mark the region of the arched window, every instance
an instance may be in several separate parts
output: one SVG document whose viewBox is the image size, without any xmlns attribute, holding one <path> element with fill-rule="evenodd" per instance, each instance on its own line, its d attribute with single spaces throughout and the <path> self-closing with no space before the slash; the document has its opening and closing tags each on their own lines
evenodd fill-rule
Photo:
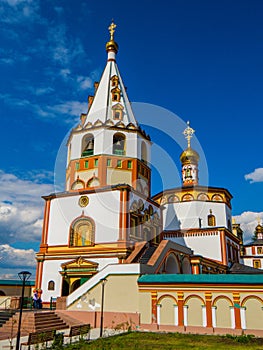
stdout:
<svg viewBox="0 0 263 350">
<path fill-rule="evenodd" d="M 113 137 L 113 154 L 118 155 L 125 155 L 125 137 L 124 135 L 120 133 L 115 133 Z"/>
<path fill-rule="evenodd" d="M 121 98 L 120 94 L 121 90 L 117 87 L 111 90 L 112 96 L 112 101 L 116 102 L 120 102 L 120 96 Z"/>
<path fill-rule="evenodd" d="M 147 148 L 145 142 L 142 142 L 141 145 L 141 160 L 146 163 L 147 163 Z"/>
<path fill-rule="evenodd" d="M 52 290 L 51 291 L 55 290 L 55 282 L 52 280 L 48 282 L 48 290 Z"/>
<path fill-rule="evenodd" d="M 82 140 L 82 152 L 81 156 L 84 157 L 89 156 L 94 154 L 94 138 L 92 134 L 88 134 L 84 136 Z"/>
<path fill-rule="evenodd" d="M 70 234 L 70 246 L 89 246 L 94 245 L 95 237 L 95 226 L 93 220 L 89 218 L 83 218 L 85 217 L 78 219 L 71 225 Z"/>
<path fill-rule="evenodd" d="M 208 222 L 208 226 L 216 226 L 216 219 L 214 215 L 213 216 L 212 211 L 210 208 L 210 213 L 207 218 Z"/>
</svg>

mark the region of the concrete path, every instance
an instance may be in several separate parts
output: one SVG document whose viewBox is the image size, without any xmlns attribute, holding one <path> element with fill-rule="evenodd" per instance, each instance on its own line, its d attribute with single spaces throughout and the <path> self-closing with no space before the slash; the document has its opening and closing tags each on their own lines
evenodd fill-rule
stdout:
<svg viewBox="0 0 263 350">
<path fill-rule="evenodd" d="M 103 337 L 106 337 L 119 334 L 124 332 L 126 331 L 121 330 L 105 329 L 103 333 Z M 94 328 L 96 329 L 91 329 L 90 335 L 90 339 L 93 340 L 99 338 L 100 332 L 100 328 Z M 12 349 L 10 346 L 10 342 L 7 338 L 6 340 L 1 340 L 0 343 L 0 350 L 11 349 Z M 58 330 L 57 333 L 62 333 L 67 334 L 69 333 L 69 329 L 64 329 L 66 330 Z M 26 342 L 28 337 L 29 336 L 24 336 L 26 337 L 21 337 L 20 342 L 21 343 Z M 13 338 L 12 345 L 13 345 L 13 349 L 15 349 L 16 342 L 16 338 Z M 65 344 L 69 342 L 68 338 L 67 340 L 66 338 L 64 341 Z"/>
</svg>

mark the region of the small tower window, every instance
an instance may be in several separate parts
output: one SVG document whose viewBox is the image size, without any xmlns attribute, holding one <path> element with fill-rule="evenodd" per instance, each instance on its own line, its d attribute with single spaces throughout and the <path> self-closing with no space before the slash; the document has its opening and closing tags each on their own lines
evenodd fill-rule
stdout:
<svg viewBox="0 0 263 350">
<path fill-rule="evenodd" d="M 110 167 L 111 165 L 111 159 L 107 159 L 107 166 Z"/>
<path fill-rule="evenodd" d="M 117 75 L 115 75 L 111 78 L 112 86 L 113 87 L 117 87 L 119 82 L 119 79 Z"/>
<path fill-rule="evenodd" d="M 115 133 L 113 137 L 113 154 L 118 155 L 125 155 L 125 137 L 124 135 L 120 133 Z"/>
<path fill-rule="evenodd" d="M 94 154 L 94 138 L 92 134 L 88 134 L 84 136 L 82 140 L 82 152 L 81 156 L 84 157 L 89 156 Z"/>
<path fill-rule="evenodd" d="M 75 170 L 79 170 L 80 165 L 79 162 L 76 162 L 75 165 Z"/>
<path fill-rule="evenodd" d="M 117 104 L 112 107 L 113 115 L 113 119 L 118 120 L 122 120 L 123 118 L 123 111 L 124 107 L 119 103 Z"/>
<path fill-rule="evenodd" d="M 257 247 L 257 254 L 262 254 L 262 247 Z"/>
<path fill-rule="evenodd" d="M 147 148 L 145 142 L 142 142 L 141 147 L 141 158 L 142 162 L 145 162 L 146 164 L 147 160 Z"/>
<path fill-rule="evenodd" d="M 256 268 L 260 269 L 261 267 L 261 261 L 259 260 L 253 260 L 253 267 Z"/>
<path fill-rule="evenodd" d="M 55 290 L 55 282 L 52 280 L 48 282 L 48 290 L 52 290 L 51 291 Z"/>
<path fill-rule="evenodd" d="M 192 168 L 191 167 L 187 167 L 185 170 L 185 178 L 192 178 L 191 172 Z"/>
<path fill-rule="evenodd" d="M 116 102 L 120 102 L 121 92 L 119 88 L 117 87 L 111 90 L 112 96 L 112 100 Z"/>
<path fill-rule="evenodd" d="M 117 167 L 120 168 L 122 167 L 122 161 L 121 160 L 117 160 Z"/>
<path fill-rule="evenodd" d="M 130 160 L 128 160 L 127 164 L 127 168 L 130 169 L 132 168 L 132 161 Z"/>
<path fill-rule="evenodd" d="M 89 161 L 85 161 L 85 168 L 88 168 L 89 166 Z"/>
<path fill-rule="evenodd" d="M 98 165 L 98 161 L 97 157 L 94 161 L 94 166 L 97 167 Z"/>
<path fill-rule="evenodd" d="M 216 219 L 214 215 L 213 216 L 212 211 L 210 208 L 210 213 L 207 218 L 208 222 L 208 226 L 216 226 Z"/>
</svg>

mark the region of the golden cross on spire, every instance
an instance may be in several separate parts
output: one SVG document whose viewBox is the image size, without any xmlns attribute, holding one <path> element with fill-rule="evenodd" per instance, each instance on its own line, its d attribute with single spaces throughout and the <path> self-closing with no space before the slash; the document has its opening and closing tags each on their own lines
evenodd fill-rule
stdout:
<svg viewBox="0 0 263 350">
<path fill-rule="evenodd" d="M 258 225 L 261 225 L 261 220 L 260 216 L 257 216 L 257 219 Z"/>
<path fill-rule="evenodd" d="M 183 133 L 188 142 L 188 148 L 190 148 L 191 142 L 191 137 L 192 139 L 194 132 L 195 134 L 195 130 L 190 127 L 190 123 L 191 122 L 187 121 L 187 125 L 188 125 L 186 129 L 185 129 Z"/>
<path fill-rule="evenodd" d="M 112 19 L 112 22 L 110 26 L 108 27 L 110 34 L 110 40 L 114 41 L 114 36 L 115 28 L 117 27 L 115 23 L 114 23 Z"/>
</svg>

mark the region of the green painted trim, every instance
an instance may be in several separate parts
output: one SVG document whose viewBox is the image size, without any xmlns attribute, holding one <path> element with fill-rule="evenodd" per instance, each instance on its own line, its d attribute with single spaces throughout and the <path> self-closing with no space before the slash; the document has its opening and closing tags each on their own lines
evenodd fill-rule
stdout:
<svg viewBox="0 0 263 350">
<path fill-rule="evenodd" d="M 21 285 L 22 287 L 22 281 L 20 280 L 5 280 L 1 279 L 0 282 L 0 286 L 11 285 L 19 286 Z M 26 286 L 33 286 L 35 285 L 35 281 L 26 281 Z"/>
<path fill-rule="evenodd" d="M 178 283 L 201 284 L 199 283 L 208 284 L 263 284 L 263 274 L 201 274 L 197 275 L 183 274 L 157 274 L 147 275 L 148 274 L 139 277 L 138 282 L 140 284 L 170 283 Z"/>
</svg>

